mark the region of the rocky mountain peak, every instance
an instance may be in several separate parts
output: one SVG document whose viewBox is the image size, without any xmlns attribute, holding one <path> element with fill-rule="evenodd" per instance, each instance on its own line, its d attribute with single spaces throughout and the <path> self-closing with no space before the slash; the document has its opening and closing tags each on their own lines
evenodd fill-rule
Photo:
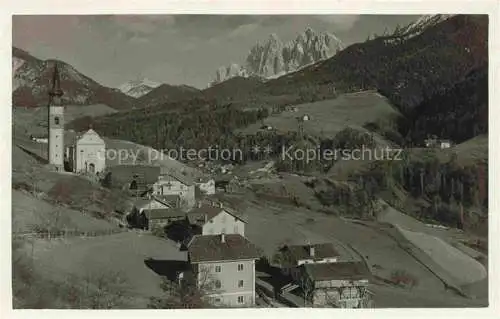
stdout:
<svg viewBox="0 0 500 319">
<path fill-rule="evenodd" d="M 309 64 L 331 57 L 343 48 L 342 42 L 335 36 L 327 32 L 318 32 L 309 27 L 302 33 L 297 35 L 296 39 L 285 43 L 281 41 L 277 34 L 273 33 L 268 36 L 265 40 L 258 43 L 252 47 L 242 65 L 233 63 L 226 67 L 222 67 L 217 70 L 215 78 L 212 84 L 219 83 L 236 76 L 245 77 L 254 76 L 262 78 L 274 78 L 299 69 Z"/>
</svg>

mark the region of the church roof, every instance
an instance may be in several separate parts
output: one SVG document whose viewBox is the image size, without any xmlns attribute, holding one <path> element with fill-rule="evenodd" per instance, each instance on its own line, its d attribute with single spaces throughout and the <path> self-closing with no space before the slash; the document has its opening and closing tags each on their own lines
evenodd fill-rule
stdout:
<svg viewBox="0 0 500 319">
<path fill-rule="evenodd" d="M 99 134 L 92 129 L 87 130 L 87 131 L 80 135 L 77 135 L 76 139 L 76 143 L 77 143 L 85 138 L 98 138 L 94 141 L 91 142 L 100 142 L 104 143 L 104 141 L 99 135 Z"/>
<path fill-rule="evenodd" d="M 105 143 L 103 139 L 99 136 L 99 134 L 92 129 L 90 129 L 84 132 L 76 132 L 73 130 L 69 130 L 64 132 L 64 142 L 65 146 L 74 146 L 80 140 L 85 136 L 90 136 L 94 135 L 98 137 L 103 143 Z"/>
</svg>

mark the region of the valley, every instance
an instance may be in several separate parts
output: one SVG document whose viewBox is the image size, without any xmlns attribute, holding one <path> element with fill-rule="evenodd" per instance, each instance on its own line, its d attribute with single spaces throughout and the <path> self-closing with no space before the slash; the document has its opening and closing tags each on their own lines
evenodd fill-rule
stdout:
<svg viewBox="0 0 500 319">
<path fill-rule="evenodd" d="M 137 80 L 115 89 L 104 86 L 78 72 L 70 65 L 58 60 L 60 76 L 53 60 L 41 60 L 18 48 L 13 48 L 12 160 L 12 224 L 14 308 L 127 309 L 164 308 L 205 308 L 204 297 L 233 299 L 197 288 L 193 291 L 182 290 L 194 263 L 193 241 L 215 238 L 206 248 L 229 247 L 240 272 L 249 267 L 237 255 L 249 253 L 253 264 L 253 296 L 263 281 L 274 291 L 265 298 L 255 295 L 248 306 L 285 304 L 297 307 L 316 307 L 317 300 L 307 295 L 307 288 L 280 259 L 283 247 L 306 247 L 314 268 L 322 245 L 330 245 L 336 254 L 332 265 L 363 264 L 363 296 L 355 308 L 488 307 L 488 85 L 487 17 L 470 15 L 438 15 L 346 47 L 332 35 L 312 34 L 312 29 L 285 45 L 273 37 L 251 49 L 245 68 L 238 65 L 219 70 L 214 84 L 205 89 Z M 342 151 L 349 155 L 358 150 L 397 150 L 399 158 L 285 158 L 281 149 L 288 147 L 305 152 L 310 149 Z M 183 159 L 167 156 L 166 150 L 206 150 L 212 148 L 241 151 L 241 159 Z M 62 125 L 49 118 L 59 89 L 64 113 Z M 63 136 L 55 151 L 46 140 L 49 127 Z M 247 278 L 230 295 L 241 294 L 236 306 L 246 301 Z M 63 170 L 54 169 L 54 152 L 65 157 Z M 93 134 L 103 145 L 84 140 L 85 134 Z M 85 161 L 85 170 L 68 165 Z M 94 162 L 102 161 L 104 169 L 96 172 Z M 345 307 L 338 300 L 326 307 Z M 300 264 L 296 268 L 306 272 L 308 267 Z"/>
</svg>

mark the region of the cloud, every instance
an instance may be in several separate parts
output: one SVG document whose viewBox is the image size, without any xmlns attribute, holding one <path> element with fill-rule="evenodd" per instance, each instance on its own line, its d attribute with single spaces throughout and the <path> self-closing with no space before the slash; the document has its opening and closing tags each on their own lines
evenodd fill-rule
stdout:
<svg viewBox="0 0 500 319">
<path fill-rule="evenodd" d="M 326 23 L 335 25 L 338 29 L 343 31 L 351 29 L 359 19 L 361 17 L 358 15 L 317 15 L 316 18 Z"/>
</svg>

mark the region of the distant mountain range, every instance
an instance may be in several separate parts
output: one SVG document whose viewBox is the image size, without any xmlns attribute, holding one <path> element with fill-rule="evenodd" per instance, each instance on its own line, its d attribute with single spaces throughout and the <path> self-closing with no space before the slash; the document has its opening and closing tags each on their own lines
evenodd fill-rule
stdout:
<svg viewBox="0 0 500 319">
<path fill-rule="evenodd" d="M 78 105 L 105 104 L 116 110 L 129 109 L 133 107 L 135 99 L 123 93 L 119 89 L 106 87 L 79 72 L 72 66 L 62 61 L 54 60 L 41 60 L 20 49 L 13 47 L 12 52 L 12 82 L 13 86 L 12 103 L 13 106 L 29 107 L 46 106 L 48 102 L 48 93 L 51 88 L 50 81 L 54 62 L 58 63 L 61 79 L 61 87 L 64 93 L 62 98 L 63 102 L 69 105 Z"/>
<path fill-rule="evenodd" d="M 335 35 L 325 32 L 317 32 L 308 27 L 304 32 L 300 34 L 294 40 L 284 43 L 280 40 L 276 34 L 271 34 L 265 41 L 258 43 L 250 49 L 249 53 L 243 65 L 232 63 L 226 67 L 222 67 L 217 70 L 215 78 L 210 85 L 218 84 L 233 77 L 250 77 L 275 78 L 297 70 L 303 67 L 328 58 L 334 55 L 345 47 Z"/>
</svg>

